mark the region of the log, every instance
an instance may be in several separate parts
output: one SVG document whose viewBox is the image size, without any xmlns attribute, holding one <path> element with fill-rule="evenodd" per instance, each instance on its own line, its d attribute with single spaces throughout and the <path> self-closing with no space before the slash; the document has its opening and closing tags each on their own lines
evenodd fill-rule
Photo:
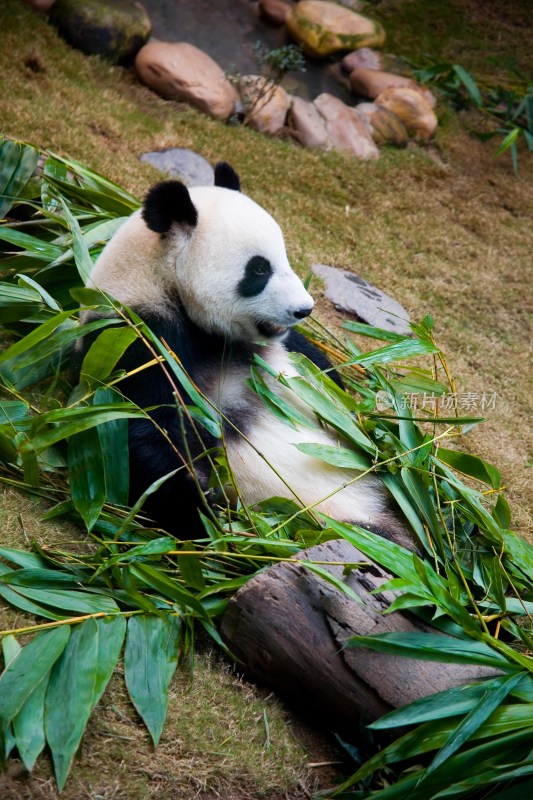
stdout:
<svg viewBox="0 0 533 800">
<path fill-rule="evenodd" d="M 346 735 L 353 733 L 360 720 L 371 722 L 391 710 L 433 693 L 498 674 L 491 668 L 426 661 L 389 655 L 363 648 L 341 648 L 349 636 L 394 632 L 418 632 L 430 630 L 426 625 L 402 612 L 383 613 L 391 604 L 394 595 L 383 591 L 371 595 L 391 576 L 345 540 L 334 540 L 303 551 L 298 558 L 329 563 L 323 567 L 349 585 L 362 600 L 361 605 L 299 563 L 283 562 L 271 567 L 251 580 L 232 598 L 222 619 L 221 636 L 248 677 L 275 690 L 278 694 L 331 729 Z M 362 564 L 343 577 L 344 563 Z"/>
</svg>

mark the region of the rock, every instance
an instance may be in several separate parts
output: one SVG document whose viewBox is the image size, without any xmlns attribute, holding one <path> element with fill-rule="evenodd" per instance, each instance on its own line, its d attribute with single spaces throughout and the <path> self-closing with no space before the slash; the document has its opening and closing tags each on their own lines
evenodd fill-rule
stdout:
<svg viewBox="0 0 533 800">
<path fill-rule="evenodd" d="M 434 108 L 436 101 L 430 90 L 422 86 L 410 78 L 383 71 L 378 69 L 359 67 L 352 71 L 349 78 L 351 87 L 357 94 L 374 99 L 385 90 L 389 88 L 410 88 L 422 95 L 431 108 Z"/>
<path fill-rule="evenodd" d="M 254 75 L 247 75 L 240 78 L 239 83 L 241 98 L 245 108 L 245 122 L 258 131 L 269 134 L 274 135 L 284 127 L 286 118 L 290 103 L 288 94 L 281 86 L 273 84 L 271 80 L 262 76 Z"/>
<path fill-rule="evenodd" d="M 49 12 L 49 18 L 69 44 L 88 55 L 99 55 L 113 63 L 127 63 L 132 61 L 139 50 L 146 42 L 151 32 L 150 19 L 141 3 L 130 0 L 116 0 L 112 4 L 103 0 L 91 0 L 81 3 L 76 0 L 55 0 Z"/>
<path fill-rule="evenodd" d="M 168 99 L 185 101 L 217 119 L 227 119 L 232 113 L 238 97 L 237 92 L 216 62 L 209 56 L 191 44 L 183 43 L 150 42 L 140 50 L 135 61 L 135 66 L 140 78 L 144 83 L 163 97 Z"/>
<path fill-rule="evenodd" d="M 359 67 L 382 70 L 407 77 L 411 77 L 412 69 L 408 62 L 396 55 L 375 51 L 368 47 L 364 47 L 356 50 L 343 57 L 341 64 L 344 71 L 348 73 Z"/>
<path fill-rule="evenodd" d="M 297 137 L 302 145 L 312 148 L 327 149 L 329 142 L 325 119 L 319 112 L 313 103 L 304 100 L 298 97 L 293 96 L 288 118 L 288 123 L 291 129 L 299 135 Z"/>
<path fill-rule="evenodd" d="M 367 119 L 371 127 L 372 137 L 377 144 L 391 144 L 398 147 L 405 147 L 408 142 L 408 134 L 404 125 L 398 116 L 388 109 L 378 106 L 374 103 L 361 103 L 356 106 L 356 110 Z"/>
<path fill-rule="evenodd" d="M 291 9 L 291 5 L 283 0 L 259 0 L 259 11 L 262 18 L 273 25 L 280 26 L 284 25 L 286 17 Z"/>
<path fill-rule="evenodd" d="M 375 159 L 379 158 L 379 151 L 373 139 L 368 125 L 355 109 L 348 106 L 336 97 L 327 93 L 323 93 L 314 100 L 314 105 L 325 121 L 329 144 L 332 149 L 350 153 L 364 160 Z"/>
<path fill-rule="evenodd" d="M 382 67 L 382 54 L 368 47 L 364 47 L 351 52 L 342 58 L 341 65 L 345 72 L 350 73 L 356 68 L 379 69 Z"/>
<path fill-rule="evenodd" d="M 334 0 L 339 4 L 356 12 L 363 11 L 367 3 L 362 0 Z"/>
<path fill-rule="evenodd" d="M 55 0 L 26 0 L 26 3 L 32 7 L 36 10 L 41 12 L 45 12 L 49 11 Z"/>
<path fill-rule="evenodd" d="M 146 153 L 140 156 L 140 161 L 148 163 L 169 176 L 181 179 L 188 186 L 203 186 L 214 185 L 214 170 L 208 161 L 202 156 L 187 148 L 171 148 L 166 150 Z"/>
<path fill-rule="evenodd" d="M 336 3 L 319 0 L 302 0 L 296 6 L 292 7 L 286 18 L 286 25 L 292 37 L 301 44 L 308 55 L 315 57 L 325 57 L 336 52 L 355 49 L 366 46 L 381 46 L 385 40 L 385 33 L 379 22 L 372 20 Z"/>
<path fill-rule="evenodd" d="M 412 332 L 408 324 L 409 316 L 405 308 L 395 300 L 352 272 L 335 268 L 322 264 L 313 264 L 311 268 L 315 274 L 324 280 L 326 297 L 339 310 L 353 314 L 360 320 L 368 324 L 403 335 L 410 335 Z"/>
<path fill-rule="evenodd" d="M 437 118 L 431 107 L 420 93 L 410 88 L 390 88 L 382 92 L 376 99 L 376 104 L 393 112 L 400 118 L 409 133 L 426 142 L 434 133 L 438 124 Z"/>
</svg>

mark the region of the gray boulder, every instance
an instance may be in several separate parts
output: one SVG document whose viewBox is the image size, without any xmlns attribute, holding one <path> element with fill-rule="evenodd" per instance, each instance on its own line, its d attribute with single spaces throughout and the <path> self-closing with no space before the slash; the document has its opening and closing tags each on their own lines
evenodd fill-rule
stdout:
<svg viewBox="0 0 533 800">
<path fill-rule="evenodd" d="M 412 332 L 408 324 L 409 316 L 405 308 L 398 302 L 354 273 L 322 264 L 314 264 L 311 268 L 314 274 L 323 279 L 325 286 L 325 296 L 337 309 L 352 314 L 362 321 L 373 326 L 404 335 L 410 335 Z"/>
<path fill-rule="evenodd" d="M 168 176 L 181 179 L 187 186 L 208 186 L 214 184 L 214 171 L 211 165 L 204 157 L 193 151 L 185 148 L 171 148 L 166 150 L 151 152 L 141 155 L 140 160 L 150 164 L 160 171 Z"/>
</svg>

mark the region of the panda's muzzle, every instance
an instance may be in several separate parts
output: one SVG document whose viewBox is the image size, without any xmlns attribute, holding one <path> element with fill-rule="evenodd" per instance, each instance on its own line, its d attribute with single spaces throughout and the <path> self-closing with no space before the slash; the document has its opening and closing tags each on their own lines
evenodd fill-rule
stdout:
<svg viewBox="0 0 533 800">
<path fill-rule="evenodd" d="M 314 306 L 308 306 L 310 307 L 301 308 L 293 312 L 293 316 L 297 319 L 295 320 L 301 320 L 308 316 L 312 313 L 313 307 Z"/>
<path fill-rule="evenodd" d="M 271 338 L 278 338 L 286 334 L 289 329 L 288 325 L 284 327 L 265 322 L 258 321 L 254 324 L 256 324 L 257 329 L 261 336 L 268 339 Z"/>
<path fill-rule="evenodd" d="M 276 325 L 270 322 L 261 321 L 257 321 L 256 324 L 258 330 L 261 335 L 266 338 L 276 338 L 285 335 L 289 329 L 291 327 L 301 320 L 308 316 L 312 311 L 312 307 L 306 307 L 292 311 L 293 321 L 285 326 Z"/>
</svg>

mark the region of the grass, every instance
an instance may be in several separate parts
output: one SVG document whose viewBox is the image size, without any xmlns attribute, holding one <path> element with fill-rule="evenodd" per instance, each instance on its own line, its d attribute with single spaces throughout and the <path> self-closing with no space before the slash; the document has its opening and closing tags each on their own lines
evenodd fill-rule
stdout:
<svg viewBox="0 0 533 800">
<path fill-rule="evenodd" d="M 305 275 L 314 260 L 350 268 L 403 302 L 414 320 L 431 311 L 437 319 L 437 338 L 448 354 L 461 391 L 496 393 L 496 407 L 488 412 L 486 424 L 471 432 L 462 445 L 495 463 L 503 473 L 514 515 L 514 528 L 532 541 L 533 490 L 531 404 L 531 257 L 532 162 L 524 152 L 516 178 L 508 156 L 495 160 L 493 144 L 483 144 L 468 136 L 471 115 L 452 116 L 441 104 L 438 111 L 443 124 L 429 150 L 386 151 L 377 163 L 361 163 L 345 156 L 300 150 L 287 142 L 267 139 L 248 129 L 227 127 L 178 104 L 162 101 L 137 82 L 129 71 L 107 65 L 68 48 L 42 18 L 16 0 L 5 0 L 0 8 L 2 34 L 0 115 L 2 132 L 79 159 L 139 195 L 160 175 L 137 158 L 145 151 L 173 146 L 191 147 L 212 161 L 227 159 L 241 173 L 244 189 L 275 216 L 284 230 L 291 262 Z M 305 759 L 277 702 L 238 682 L 205 654 L 198 657 L 192 690 L 176 684 L 163 743 L 155 754 L 135 723 L 120 716 L 128 713 L 116 686 L 96 714 L 79 764 L 62 797 L 121 798 L 132 800 L 196 796 L 229 798 L 306 796 L 299 783 L 310 784 Z M 529 43 L 519 24 L 524 10 L 515 2 L 493 4 L 486 14 L 475 0 L 428 4 L 416 1 L 380 3 L 375 10 L 387 27 L 391 51 L 413 57 L 418 53 L 461 63 L 470 70 L 489 68 L 488 54 L 517 56 L 527 69 L 531 64 Z M 32 538 L 55 543 L 76 538 L 73 528 L 40 522 L 44 504 L 3 488 L 0 515 L 1 542 L 22 547 Z M 56 798 L 45 760 L 31 779 L 0 778 L 1 798 Z M 321 300 L 317 310 L 322 320 L 335 324 L 341 317 Z M 266 708 L 272 739 L 271 753 L 265 751 L 262 709 Z M 1 628 L 15 625 L 16 613 L 0 607 Z M 312 741 L 319 752 L 326 745 Z"/>
</svg>

